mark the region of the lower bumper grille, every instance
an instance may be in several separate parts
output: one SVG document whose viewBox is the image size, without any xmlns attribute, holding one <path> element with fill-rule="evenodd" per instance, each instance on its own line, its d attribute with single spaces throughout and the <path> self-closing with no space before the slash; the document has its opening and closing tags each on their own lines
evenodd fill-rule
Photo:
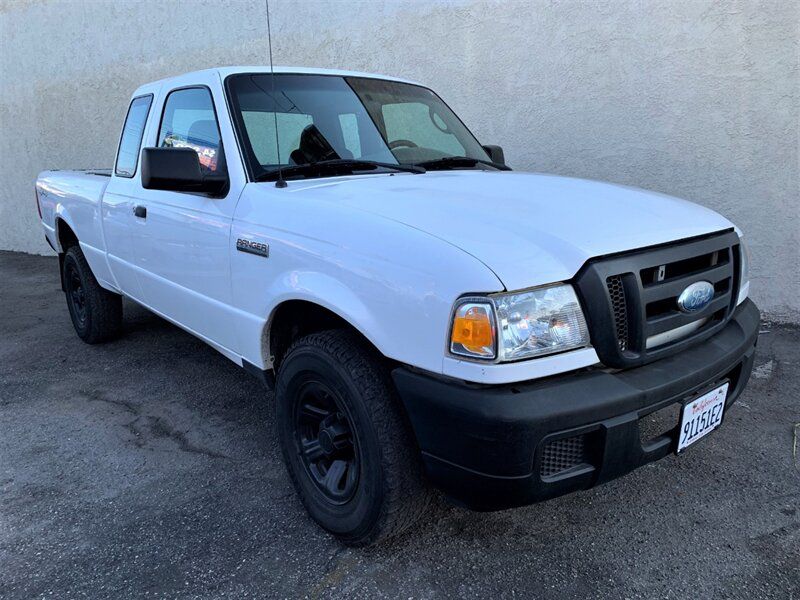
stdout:
<svg viewBox="0 0 800 600">
<path fill-rule="evenodd" d="M 559 439 L 548 443 L 543 450 L 540 472 L 541 477 L 545 478 L 555 476 L 587 462 L 586 435 L 582 434 L 566 438 Z"/>
</svg>

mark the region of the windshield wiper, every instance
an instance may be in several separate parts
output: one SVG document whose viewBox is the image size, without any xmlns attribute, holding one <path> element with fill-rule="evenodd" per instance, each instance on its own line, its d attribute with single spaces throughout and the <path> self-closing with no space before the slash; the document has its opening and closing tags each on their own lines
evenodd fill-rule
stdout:
<svg viewBox="0 0 800 600">
<path fill-rule="evenodd" d="M 487 165 L 500 170 L 511 170 L 509 166 L 487 160 L 480 159 L 463 156 L 449 156 L 447 157 L 414 163 L 414 166 L 424 167 L 429 170 L 448 169 L 462 167 L 473 167 L 479 164 Z"/>
<path fill-rule="evenodd" d="M 280 169 L 281 174 L 284 178 L 299 175 L 310 177 L 371 170 L 382 168 L 405 172 L 420 174 L 426 172 L 423 167 L 416 165 L 404 165 L 365 160 L 349 159 L 330 159 L 304 164 L 287 166 Z M 255 181 L 259 182 L 268 181 L 277 181 L 279 170 L 275 168 L 256 177 Z"/>
</svg>

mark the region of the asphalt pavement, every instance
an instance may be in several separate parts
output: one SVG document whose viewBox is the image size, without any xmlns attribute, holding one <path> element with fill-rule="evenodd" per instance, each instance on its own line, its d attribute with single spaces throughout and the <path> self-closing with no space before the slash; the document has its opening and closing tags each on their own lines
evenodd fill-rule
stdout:
<svg viewBox="0 0 800 600">
<path fill-rule="evenodd" d="M 392 598 L 800 598 L 800 447 L 793 451 L 800 417 L 800 328 L 764 323 L 752 382 L 717 432 L 679 457 L 672 456 L 598 488 L 522 509 L 480 514 L 453 507 L 440 498 L 423 523 L 390 544 L 361 550 L 343 547 L 309 520 L 291 488 L 276 442 L 271 395 L 252 377 L 199 340 L 137 306 L 125 302 L 125 336 L 109 344 L 88 347 L 75 336 L 60 289 L 56 259 L 0 251 L 0 598 Z"/>
</svg>

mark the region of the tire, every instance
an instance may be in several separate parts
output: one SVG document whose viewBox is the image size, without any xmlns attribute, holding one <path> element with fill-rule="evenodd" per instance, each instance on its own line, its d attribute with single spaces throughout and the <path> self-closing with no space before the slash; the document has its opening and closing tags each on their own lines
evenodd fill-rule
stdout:
<svg viewBox="0 0 800 600">
<path fill-rule="evenodd" d="M 374 350 L 369 348 L 356 333 L 345 330 L 331 330 L 308 335 L 292 344 L 280 366 L 276 384 L 276 422 L 281 446 L 288 471 L 296 490 L 309 514 L 319 525 L 349 545 L 367 545 L 397 535 L 409 527 L 424 513 L 429 501 L 429 493 L 422 481 L 420 459 L 389 374 Z"/>
<path fill-rule="evenodd" d="M 122 326 L 122 297 L 101 287 L 94 276 L 79 246 L 74 244 L 67 250 L 63 262 L 63 280 L 67 303 L 72 322 L 78 336 L 86 343 L 93 344 L 108 341 L 118 336 Z"/>
</svg>

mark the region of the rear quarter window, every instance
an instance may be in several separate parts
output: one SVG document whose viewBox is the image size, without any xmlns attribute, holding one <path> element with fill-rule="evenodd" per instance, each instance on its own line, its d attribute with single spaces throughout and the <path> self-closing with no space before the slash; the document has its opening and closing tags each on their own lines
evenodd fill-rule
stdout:
<svg viewBox="0 0 800 600">
<path fill-rule="evenodd" d="M 120 141 L 115 168 L 115 175 L 130 178 L 134 176 L 138 165 L 138 160 L 144 131 L 153 97 L 151 94 L 133 99 L 129 107 Z"/>
</svg>

